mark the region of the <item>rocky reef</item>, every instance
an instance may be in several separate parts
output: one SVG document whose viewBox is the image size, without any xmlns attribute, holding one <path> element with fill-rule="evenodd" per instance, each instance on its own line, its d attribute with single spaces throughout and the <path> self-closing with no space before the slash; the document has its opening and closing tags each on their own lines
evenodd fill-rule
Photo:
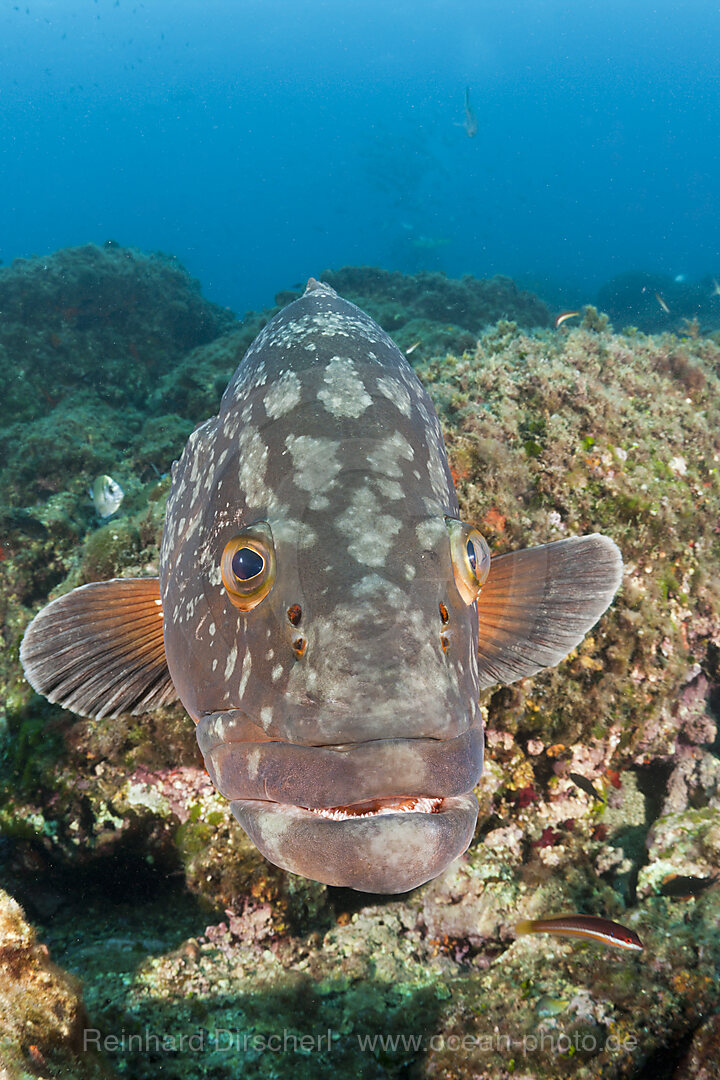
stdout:
<svg viewBox="0 0 720 1080">
<path fill-rule="evenodd" d="M 79 980 L 58 968 L 50 959 L 47 945 L 40 943 L 34 930 L 28 923 L 20 906 L 0 889 L 0 1016 L 3 1022 L 0 1037 L 0 1070 L 3 1077 L 23 1079 L 39 1076 L 77 1076 L 87 1080 L 102 1080 L 111 1076 L 111 1070 L 94 1049 L 85 1046 L 84 1032 L 89 1028 L 89 1020 L 81 999 Z"/>
<path fill-rule="evenodd" d="M 495 553 L 597 530 L 613 536 L 626 559 L 623 587 L 613 606 L 580 648 L 555 670 L 485 695 L 488 750 L 477 832 L 468 853 L 440 878 L 403 897 L 374 897 L 312 883 L 268 865 L 240 831 L 203 770 L 191 723 L 179 705 L 142 716 L 89 722 L 37 698 L 23 680 L 17 654 L 24 627 L 47 598 L 89 580 L 155 573 L 169 469 L 193 426 L 214 412 L 230 373 L 271 311 L 237 320 L 206 301 L 176 261 L 110 245 L 69 250 L 0 270 L 0 365 L 14 395 L 0 426 L 0 885 L 21 902 L 38 935 L 9 896 L 0 905 L 0 1007 L 8 1018 L 0 1043 L 1 1075 L 153 1078 L 324 1077 L 554 1080 L 558 1077 L 699 1080 L 709 1062 L 720 1068 L 720 935 L 720 472 L 720 342 L 701 333 L 617 334 L 594 307 L 554 331 L 546 307 L 502 278 L 480 283 L 351 267 L 322 276 L 380 320 L 409 354 L 439 410 L 464 518 L 477 524 Z M 565 911 L 603 914 L 632 926 L 646 945 L 637 956 L 540 936 L 515 938 L 517 920 Z M 127 493 L 119 512 L 106 523 L 98 519 L 87 491 L 98 472 L 112 473 Z"/>
<path fill-rule="evenodd" d="M 519 327 L 528 328 L 550 326 L 550 314 L 545 304 L 533 293 L 519 288 L 510 278 L 500 275 L 481 280 L 468 275 L 459 280 L 449 278 L 441 272 L 422 271 L 413 275 L 371 267 L 344 267 L 337 270 L 326 270 L 319 276 L 342 296 L 368 312 L 394 339 L 401 349 L 410 351 L 414 363 L 424 358 L 473 349 L 480 332 L 501 318 L 512 319 Z M 300 290 L 286 290 L 276 296 L 277 303 L 283 305 L 300 296 Z"/>
</svg>

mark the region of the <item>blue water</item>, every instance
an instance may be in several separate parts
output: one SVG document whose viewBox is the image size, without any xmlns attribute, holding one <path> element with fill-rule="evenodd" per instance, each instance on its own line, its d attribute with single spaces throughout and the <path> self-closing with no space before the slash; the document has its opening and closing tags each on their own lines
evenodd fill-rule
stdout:
<svg viewBox="0 0 720 1080">
<path fill-rule="evenodd" d="M 706 0 L 515 0 L 144 0 L 6 0 L 0 7 L 0 252 L 2 260 L 105 239 L 175 254 L 202 283 L 206 295 L 239 311 L 272 303 L 274 293 L 328 267 L 364 263 L 402 270 L 441 269 L 452 275 L 506 273 L 554 298 L 583 301 L 614 274 L 637 268 L 693 278 L 720 273 L 720 78 L 720 22 L 716 5 Z M 470 139 L 463 126 L 466 85 L 478 117 L 478 134 Z"/>
</svg>

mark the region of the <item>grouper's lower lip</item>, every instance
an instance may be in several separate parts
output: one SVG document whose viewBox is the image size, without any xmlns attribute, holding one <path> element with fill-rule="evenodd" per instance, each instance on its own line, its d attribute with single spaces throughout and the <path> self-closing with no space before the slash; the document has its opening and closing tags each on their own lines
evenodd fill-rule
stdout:
<svg viewBox="0 0 720 1080">
<path fill-rule="evenodd" d="M 236 800 L 230 803 L 233 814 L 263 855 L 271 862 L 287 870 L 330 885 L 343 886 L 366 892 L 399 893 L 415 888 L 439 874 L 468 847 L 473 835 L 478 811 L 477 801 L 472 792 L 458 796 L 417 799 L 414 808 L 392 808 L 390 800 L 380 800 L 386 807 L 365 813 L 348 813 L 348 807 L 338 808 L 345 812 L 335 818 L 328 809 L 314 810 L 293 805 L 254 800 Z M 402 797 L 394 801 L 403 804 L 412 801 Z"/>
</svg>

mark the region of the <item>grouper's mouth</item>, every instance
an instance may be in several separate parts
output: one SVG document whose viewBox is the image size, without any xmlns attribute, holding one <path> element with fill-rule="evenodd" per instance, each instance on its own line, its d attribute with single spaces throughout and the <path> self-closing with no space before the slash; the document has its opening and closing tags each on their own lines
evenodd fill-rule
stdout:
<svg viewBox="0 0 720 1080">
<path fill-rule="evenodd" d="M 197 738 L 212 782 L 229 801 L 233 813 L 260 851 L 274 864 L 315 880 L 370 892 L 397 893 L 407 891 L 437 875 L 469 845 L 479 809 L 471 790 L 482 772 L 482 730 L 478 725 L 451 739 L 384 739 L 338 747 L 297 745 L 279 740 L 249 741 L 247 716 L 228 713 L 204 716 L 197 725 Z"/>
<path fill-rule="evenodd" d="M 321 817 L 333 820 L 344 820 L 361 817 L 371 817 L 386 814 L 411 813 L 440 813 L 443 801 L 442 797 L 410 797 L 378 798 L 350 805 L 324 808 L 302 807 L 304 809 Z"/>
</svg>

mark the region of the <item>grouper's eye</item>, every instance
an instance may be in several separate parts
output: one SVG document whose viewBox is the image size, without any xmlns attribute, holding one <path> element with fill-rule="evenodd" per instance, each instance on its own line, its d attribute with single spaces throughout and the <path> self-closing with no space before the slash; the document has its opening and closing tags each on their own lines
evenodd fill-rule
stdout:
<svg viewBox="0 0 720 1080">
<path fill-rule="evenodd" d="M 462 598 L 469 606 L 476 600 L 489 572 L 491 559 L 489 547 L 480 533 L 474 528 L 456 519 L 447 517 L 445 521 L 449 532 L 451 555 L 456 584 Z"/>
<path fill-rule="evenodd" d="M 220 564 L 222 582 L 233 605 L 243 611 L 249 611 L 262 601 L 272 588 L 276 575 L 276 565 L 274 545 L 270 526 L 265 522 L 259 522 L 247 527 L 227 541 L 221 555 Z"/>
</svg>

